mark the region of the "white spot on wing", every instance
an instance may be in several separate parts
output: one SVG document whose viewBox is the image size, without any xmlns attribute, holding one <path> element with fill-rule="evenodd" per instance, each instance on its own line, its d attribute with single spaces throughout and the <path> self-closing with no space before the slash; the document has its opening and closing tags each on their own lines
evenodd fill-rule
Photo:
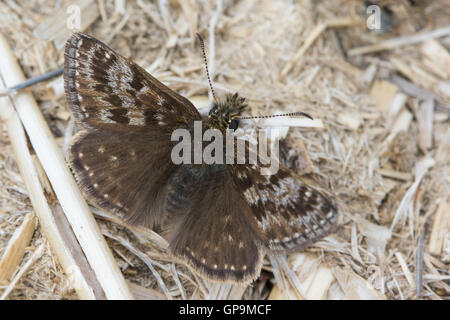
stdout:
<svg viewBox="0 0 450 320">
<path fill-rule="evenodd" d="M 165 101 L 162 97 L 158 95 L 158 97 L 157 95 L 158 100 L 157 104 L 161 106 L 163 106 L 163 105 Z"/>
<path fill-rule="evenodd" d="M 139 110 L 135 109 L 133 110 L 129 110 L 127 113 L 128 118 L 129 120 L 129 124 L 132 125 L 141 126 L 145 125 L 145 117 L 142 111 L 143 110 Z"/>
<path fill-rule="evenodd" d="M 109 118 L 113 116 L 111 112 L 107 109 L 100 109 L 99 114 L 101 120 L 105 123 L 116 123 L 116 121 L 112 120 L 113 119 Z"/>
<path fill-rule="evenodd" d="M 331 209 L 328 214 L 326 216 L 327 219 L 331 219 L 329 218 L 333 217 L 334 213 L 333 209 L 332 211 Z"/>
<path fill-rule="evenodd" d="M 144 94 L 148 92 L 149 90 L 150 89 L 146 86 L 144 86 L 139 90 L 138 94 Z"/>
<path fill-rule="evenodd" d="M 269 212 L 266 212 L 266 214 L 262 216 L 261 220 L 259 222 L 258 220 L 258 225 L 264 232 L 268 230 L 271 226 L 276 225 L 281 226 L 281 223 L 277 216 Z"/>
</svg>

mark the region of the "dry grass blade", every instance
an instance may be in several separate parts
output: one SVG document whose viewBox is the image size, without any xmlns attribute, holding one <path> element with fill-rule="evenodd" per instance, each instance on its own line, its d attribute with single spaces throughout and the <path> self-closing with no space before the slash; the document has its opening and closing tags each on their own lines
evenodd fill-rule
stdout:
<svg viewBox="0 0 450 320">
<path fill-rule="evenodd" d="M 186 296 L 185 290 L 179 279 L 175 264 L 173 262 L 170 266 L 170 270 L 174 280 L 178 287 L 179 288 L 182 299 L 185 300 L 187 299 Z"/>
<path fill-rule="evenodd" d="M 0 260 L 0 283 L 4 280 L 9 280 L 16 270 L 25 253 L 26 246 L 29 244 L 35 229 L 35 216 L 33 213 L 29 213 L 24 219 L 24 220 L 20 227 L 18 228 L 10 239 L 6 248 Z"/>
<path fill-rule="evenodd" d="M 429 242 L 429 249 L 430 253 L 437 255 L 441 254 L 445 251 L 446 247 L 450 247 L 450 243 L 445 243 L 450 241 L 450 208 L 449 203 L 447 199 L 440 199 L 440 203 L 438 208 L 435 214 L 433 225 Z"/>
<path fill-rule="evenodd" d="M 352 56 L 370 53 L 385 50 L 393 49 L 402 46 L 423 42 L 430 39 L 435 38 L 442 37 L 446 36 L 450 34 L 450 26 L 445 28 L 441 28 L 420 34 L 415 34 L 413 35 L 400 37 L 387 40 L 381 42 L 376 44 L 352 49 L 348 51 L 348 55 Z"/>
<path fill-rule="evenodd" d="M 417 290 L 417 298 L 420 299 L 422 295 L 423 277 L 423 236 L 421 233 L 418 238 L 417 255 L 416 260 L 417 258 L 416 267 L 416 276 L 417 282 L 416 286 Z"/>
<path fill-rule="evenodd" d="M 144 253 L 138 250 L 128 241 L 120 237 L 115 236 L 111 234 L 105 230 L 104 233 L 106 236 L 117 241 L 121 244 L 145 263 L 154 276 L 163 292 L 168 300 L 172 300 L 173 298 L 160 274 L 158 273 L 154 267 L 155 262 L 151 259 Z"/>
<path fill-rule="evenodd" d="M 36 261 L 40 258 L 44 251 L 45 246 L 44 242 L 35 250 L 33 254 L 20 270 L 13 278 L 12 280 L 0 297 L 0 300 L 5 300 L 14 288 L 17 283 L 24 274 L 29 271 L 29 270 Z"/>
</svg>

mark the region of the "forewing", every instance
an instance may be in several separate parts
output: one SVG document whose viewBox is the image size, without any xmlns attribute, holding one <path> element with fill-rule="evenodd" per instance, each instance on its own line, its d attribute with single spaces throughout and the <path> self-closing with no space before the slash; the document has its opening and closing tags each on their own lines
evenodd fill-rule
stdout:
<svg viewBox="0 0 450 320">
<path fill-rule="evenodd" d="M 202 276 L 214 281 L 242 283 L 249 282 L 258 276 L 261 268 L 262 254 L 251 230 L 244 219 L 244 211 L 249 210 L 248 206 L 239 195 L 233 184 L 228 171 L 224 166 L 211 166 L 181 166 L 174 175 L 170 184 L 166 209 L 170 223 L 170 249 L 175 257 L 187 264 Z"/>
<path fill-rule="evenodd" d="M 64 72 L 65 90 L 68 103 L 80 125 L 84 127 L 126 132 L 145 132 L 154 131 L 158 133 L 169 132 L 178 127 L 184 127 L 193 120 L 201 120 L 200 115 L 194 106 L 186 99 L 164 85 L 132 61 L 123 57 L 98 40 L 81 33 L 76 33 L 66 42 Z"/>
<path fill-rule="evenodd" d="M 237 165 L 230 167 L 234 182 L 251 210 L 251 214 L 246 216 L 248 222 L 265 248 L 270 251 L 292 252 L 301 250 L 334 231 L 336 226 L 337 218 L 337 210 L 327 194 L 311 181 L 299 176 L 289 169 L 281 165 L 277 173 L 272 175 L 263 175 L 258 166 L 242 165 Z"/>
<path fill-rule="evenodd" d="M 69 160 L 82 191 L 91 202 L 99 207 L 115 213 L 128 222 L 152 227 L 158 224 L 164 218 L 163 211 L 166 195 L 166 184 L 175 167 L 170 160 L 171 145 L 165 141 L 148 135 L 129 133 L 122 133 L 100 130 L 86 130 L 78 133 L 72 141 L 69 150 Z"/>
</svg>

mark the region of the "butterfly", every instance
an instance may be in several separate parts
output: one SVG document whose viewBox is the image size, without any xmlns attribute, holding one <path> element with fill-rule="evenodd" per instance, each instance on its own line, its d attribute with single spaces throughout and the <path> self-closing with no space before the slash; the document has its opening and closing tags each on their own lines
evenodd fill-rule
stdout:
<svg viewBox="0 0 450 320">
<path fill-rule="evenodd" d="M 277 174 L 263 175 L 256 164 L 174 164 L 171 160 L 171 150 L 174 144 L 170 137 L 173 131 L 180 128 L 192 130 L 194 121 L 203 121 L 203 127 L 223 131 L 237 126 L 236 117 L 248 107 L 244 99 L 236 94 L 227 96 L 212 107 L 205 120 L 190 101 L 167 87 L 132 61 L 122 56 L 97 39 L 81 33 L 76 33 L 66 42 L 64 72 L 66 99 L 80 129 L 69 145 L 68 160 L 83 193 L 91 203 L 130 222 L 167 231 L 170 252 L 176 260 L 183 262 L 203 277 L 217 282 L 248 283 L 259 277 L 264 254 L 281 254 L 303 250 L 336 229 L 338 210 L 325 191 L 281 164 Z"/>
</svg>

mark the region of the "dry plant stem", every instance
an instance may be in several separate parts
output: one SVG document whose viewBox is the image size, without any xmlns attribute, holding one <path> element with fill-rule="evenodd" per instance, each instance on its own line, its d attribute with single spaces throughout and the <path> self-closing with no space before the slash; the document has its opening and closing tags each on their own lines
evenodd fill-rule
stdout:
<svg viewBox="0 0 450 320">
<path fill-rule="evenodd" d="M 51 227 L 55 228 L 56 239 L 50 239 L 50 243 L 57 256 L 73 288 L 78 292 L 83 292 L 79 295 L 82 300 L 85 295 L 85 291 L 89 293 L 88 299 L 106 300 L 106 296 L 100 284 L 87 260 L 79 243 L 76 238 L 70 225 L 62 209 L 53 193 L 50 194 L 46 192 L 45 195 L 52 211 L 52 223 Z M 40 165 L 41 172 L 41 181 L 46 178 L 45 173 Z M 48 228 L 41 223 L 42 228 L 46 235 L 51 232 L 45 232 Z"/>
<path fill-rule="evenodd" d="M 396 252 L 395 255 L 397 259 L 398 260 L 404 275 L 409 285 L 410 285 L 413 289 L 415 285 L 413 275 L 409 269 L 405 260 L 400 252 Z"/>
<path fill-rule="evenodd" d="M 237 300 L 242 300 L 242 298 L 247 288 L 246 286 L 239 286 L 233 285 L 235 286 L 232 286 L 229 296 L 230 299 Z"/>
<path fill-rule="evenodd" d="M 419 236 L 417 252 L 417 278 L 416 276 L 417 282 L 417 286 L 416 284 L 417 292 L 417 298 L 420 298 L 422 294 L 422 290 L 423 270 L 423 234 L 419 235 Z"/>
<path fill-rule="evenodd" d="M 286 278 L 283 276 L 281 266 L 279 265 L 277 257 L 274 255 L 268 255 L 269 259 L 273 269 L 273 273 L 275 280 L 276 284 L 279 286 L 281 291 L 284 292 L 289 291 L 289 285 L 287 282 Z"/>
<path fill-rule="evenodd" d="M 295 273 L 289 266 L 287 262 L 286 256 L 276 256 L 275 259 L 277 259 L 279 265 L 285 273 L 287 278 L 292 285 L 298 295 L 302 297 L 305 297 L 305 289 L 302 284 L 301 284 L 299 279 Z"/>
<path fill-rule="evenodd" d="M 435 103 L 433 99 L 427 99 L 420 104 L 420 107 L 417 113 L 417 119 L 419 132 L 418 143 L 419 146 L 425 154 L 432 146 L 433 142 L 433 127 L 434 107 Z"/>
<path fill-rule="evenodd" d="M 428 90 L 418 86 L 415 84 L 397 75 L 392 75 L 391 82 L 397 86 L 397 87 L 408 95 L 419 99 L 424 100 L 434 99 L 436 103 L 435 108 L 436 106 L 436 111 L 444 111 L 450 114 L 450 106 L 443 103 L 439 97 L 432 92 Z"/>
<path fill-rule="evenodd" d="M 16 110 L 30 138 L 31 143 L 39 158 L 57 197 L 88 260 L 105 293 L 106 297 L 110 299 L 129 299 L 133 298 L 105 240 L 102 236 L 98 227 L 69 170 L 36 103 L 30 93 L 22 92 L 13 97 Z M 25 80 L 15 58 L 4 37 L 0 35 L 0 54 L 2 58 L 0 62 L 0 73 L 5 81 L 5 85 L 9 87 Z"/>
<path fill-rule="evenodd" d="M 336 279 L 328 265 L 320 261 L 320 257 L 314 254 L 304 252 L 292 254 L 289 258 L 289 263 L 284 256 L 275 257 L 278 265 L 285 277 L 289 282 L 291 286 L 285 285 L 284 288 L 277 283 L 271 291 L 269 299 L 289 299 L 293 298 L 297 299 L 320 300 L 327 298 L 327 294 Z"/>
<path fill-rule="evenodd" d="M 173 262 L 170 266 L 170 270 L 174 280 L 178 287 L 182 298 L 184 300 L 187 300 L 185 290 L 180 281 L 178 275 L 175 264 Z"/>
<path fill-rule="evenodd" d="M 21 269 L 15 276 L 4 292 L 0 298 L 0 300 L 5 300 L 20 279 L 29 269 L 42 255 L 43 253 L 45 244 L 41 244 L 35 251 L 31 257 Z"/>
<path fill-rule="evenodd" d="M 129 284 L 130 289 L 134 296 L 136 300 L 166 300 L 165 296 L 158 291 L 149 288 L 143 287 L 132 282 L 128 281 L 128 286 Z"/>
<path fill-rule="evenodd" d="M 446 242 L 446 238 L 450 238 L 450 235 L 446 235 L 450 230 L 450 212 L 449 201 L 442 197 L 440 200 L 441 203 L 435 213 L 434 220 L 428 247 L 429 248 L 429 252 L 436 255 L 440 255 L 445 249 Z"/>
<path fill-rule="evenodd" d="M 223 300 L 228 299 L 231 290 L 234 285 L 232 284 L 219 284 L 219 286 L 218 299 Z"/>
<path fill-rule="evenodd" d="M 4 280 L 9 280 L 16 270 L 20 263 L 25 253 L 25 249 L 29 244 L 35 229 L 35 218 L 34 213 L 28 213 L 25 217 L 20 227 L 16 229 L 13 235 L 10 239 L 6 248 L 0 260 L 0 282 Z"/>
<path fill-rule="evenodd" d="M 422 42 L 430 39 L 435 38 L 446 36 L 450 34 L 450 27 L 447 27 L 434 30 L 420 34 L 415 34 L 413 35 L 394 38 L 388 40 L 382 41 L 376 44 L 355 48 L 348 51 L 348 55 L 351 56 L 359 55 L 374 52 L 385 50 L 393 49 L 402 46 Z"/>
<path fill-rule="evenodd" d="M 20 171 L 28 190 L 30 199 L 44 234 L 49 242 L 53 251 L 66 274 L 69 275 L 68 280 L 81 299 L 96 299 L 94 285 L 85 275 L 78 266 L 79 264 L 74 256 L 74 252 L 77 248 L 67 246 L 64 240 L 64 236 L 60 231 L 55 214 L 50 207 L 48 203 L 38 176 L 37 168 L 28 148 L 28 141 L 19 118 L 14 109 L 9 98 L 0 98 L 0 117 L 5 125 L 10 137 L 12 147 L 16 156 L 16 160 Z M 70 229 L 69 225 L 66 229 Z"/>
<path fill-rule="evenodd" d="M 293 59 L 289 62 L 286 65 L 282 70 L 280 74 L 280 78 L 284 78 L 289 72 L 295 64 L 298 64 L 298 60 L 302 58 L 307 50 L 322 33 L 328 28 L 344 27 L 359 24 L 361 21 L 358 19 L 343 17 L 345 18 L 336 18 L 318 25 L 311 31 L 301 47 Z"/>
<path fill-rule="evenodd" d="M 117 241 L 127 249 L 135 255 L 145 263 L 150 270 L 154 276 L 160 287 L 166 296 L 168 300 L 172 300 L 172 296 L 159 273 L 158 273 L 154 267 L 155 262 L 142 252 L 134 248 L 134 246 L 128 241 L 120 237 L 117 237 L 108 232 L 109 231 L 104 230 L 104 234 L 108 237 Z"/>
</svg>

